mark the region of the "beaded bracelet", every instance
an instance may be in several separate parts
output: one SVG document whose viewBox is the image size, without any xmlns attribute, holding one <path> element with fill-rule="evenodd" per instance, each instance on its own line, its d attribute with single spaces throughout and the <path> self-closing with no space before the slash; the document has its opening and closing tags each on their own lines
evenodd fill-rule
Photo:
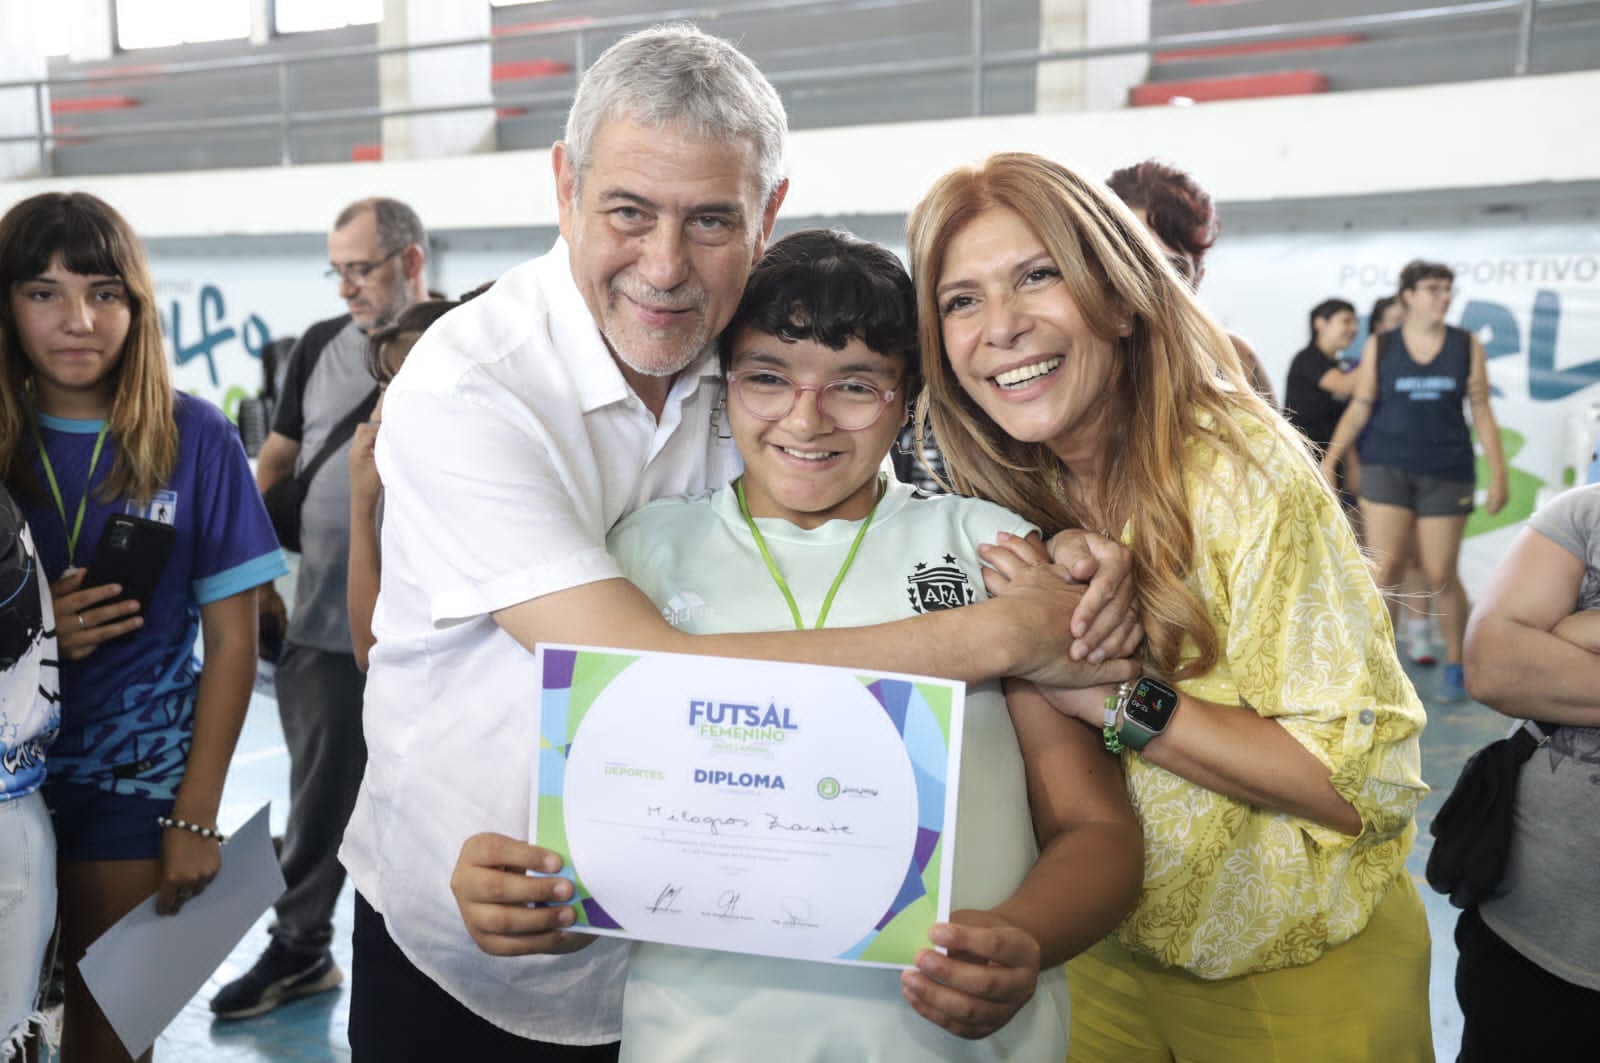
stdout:
<svg viewBox="0 0 1600 1063">
<path fill-rule="evenodd" d="M 164 816 L 157 816 L 157 824 L 164 829 L 179 829 L 188 831 L 201 837 L 217 841 L 219 844 L 227 842 L 227 836 L 215 829 L 198 825 L 181 819 Z"/>
</svg>

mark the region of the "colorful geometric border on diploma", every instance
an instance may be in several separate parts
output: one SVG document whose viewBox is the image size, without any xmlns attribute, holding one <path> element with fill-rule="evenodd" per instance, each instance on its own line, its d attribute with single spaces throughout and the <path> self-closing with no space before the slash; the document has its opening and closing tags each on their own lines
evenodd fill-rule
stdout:
<svg viewBox="0 0 1600 1063">
<path fill-rule="evenodd" d="M 953 693 L 950 688 L 898 679 L 859 677 L 901 734 L 909 755 L 917 789 L 918 821 L 917 838 L 901 889 L 873 930 L 839 958 L 873 962 L 900 963 L 928 944 L 928 929 L 937 919 L 942 863 L 945 857 L 944 834 Z"/>
<path fill-rule="evenodd" d="M 915 778 L 918 814 L 917 837 L 901 888 L 873 929 L 837 959 L 898 964 L 927 944 L 927 930 L 938 918 L 942 864 L 945 859 L 944 831 L 954 692 L 945 686 L 871 676 L 857 676 L 902 736 Z M 565 769 L 572 742 L 587 712 L 603 689 L 640 657 L 636 654 L 544 648 L 540 724 L 540 761 L 537 824 L 538 845 L 569 853 L 562 803 Z M 577 925 L 627 932 L 595 899 L 570 863 L 558 873 L 572 882 Z"/>
<path fill-rule="evenodd" d="M 573 739 L 585 715 L 603 689 L 637 659 L 638 655 L 546 648 L 542 651 L 544 668 L 541 694 L 537 844 L 562 853 L 571 853 L 566 833 L 562 799 L 567 759 Z M 625 927 L 610 916 L 589 891 L 569 862 L 558 874 L 572 882 L 576 925 L 625 931 Z"/>
</svg>

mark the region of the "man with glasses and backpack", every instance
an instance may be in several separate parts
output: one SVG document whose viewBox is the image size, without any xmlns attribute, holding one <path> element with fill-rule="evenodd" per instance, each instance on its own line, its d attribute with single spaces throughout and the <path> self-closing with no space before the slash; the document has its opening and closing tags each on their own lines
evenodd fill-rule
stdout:
<svg viewBox="0 0 1600 1063">
<path fill-rule="evenodd" d="M 366 758 L 361 722 L 364 678 L 353 653 L 346 605 L 347 551 L 350 534 L 350 485 L 347 456 L 355 427 L 370 416 L 378 393 L 364 361 L 368 332 L 393 322 L 409 305 L 427 298 L 424 270 L 428 237 L 414 209 L 396 200 L 370 197 L 351 204 L 339 214 L 328 237 L 329 269 L 349 312 L 311 326 L 293 350 L 271 432 L 259 453 L 257 479 L 283 546 L 301 554 L 293 607 L 275 677 L 281 723 L 290 758 L 290 812 L 280 860 L 288 889 L 277 902 L 269 946 L 251 969 L 218 992 L 210 1006 L 219 1019 L 243 1019 L 267 1012 L 286 1001 L 335 988 L 344 978 L 330 952 L 333 910 L 345 878 L 336 854 L 357 793 Z M 282 600 L 269 588 L 263 592 L 263 631 L 285 616 Z"/>
</svg>

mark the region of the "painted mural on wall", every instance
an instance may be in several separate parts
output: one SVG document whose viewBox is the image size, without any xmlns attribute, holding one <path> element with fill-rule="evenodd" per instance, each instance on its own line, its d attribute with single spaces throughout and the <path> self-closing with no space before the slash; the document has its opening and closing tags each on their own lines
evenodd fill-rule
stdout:
<svg viewBox="0 0 1600 1063">
<path fill-rule="evenodd" d="M 176 386 L 215 403 L 234 419 L 240 399 L 257 395 L 263 386 L 261 354 L 272 340 L 282 337 L 294 338 L 314 321 L 342 311 L 333 291 L 318 282 L 317 261 L 285 256 L 253 256 L 235 261 L 221 256 L 167 257 L 151 253 L 159 315 Z"/>
<path fill-rule="evenodd" d="M 261 354 L 271 340 L 297 337 L 312 323 L 344 313 L 335 282 L 321 276 L 327 265 L 316 251 L 302 255 L 249 253 L 232 259 L 223 254 L 173 255 L 150 249 L 159 313 L 176 386 L 218 404 L 231 418 L 235 416 L 240 399 L 257 395 L 263 386 Z M 433 285 L 454 295 L 495 277 L 525 256 L 517 248 L 462 252 L 433 262 Z"/>
</svg>

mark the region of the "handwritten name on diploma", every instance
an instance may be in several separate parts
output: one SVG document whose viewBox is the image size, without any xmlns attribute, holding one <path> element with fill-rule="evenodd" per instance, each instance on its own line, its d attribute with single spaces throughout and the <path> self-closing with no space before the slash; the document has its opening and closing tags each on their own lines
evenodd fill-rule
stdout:
<svg viewBox="0 0 1600 1063">
<path fill-rule="evenodd" d="M 646 807 L 646 818 L 704 829 L 712 835 L 720 835 L 725 830 L 733 834 L 749 834 L 752 827 L 758 835 L 762 829 L 762 823 L 752 824 L 748 818 L 737 816 L 720 816 L 682 809 L 670 812 L 657 804 Z M 853 828 L 848 824 L 833 822 L 822 824 L 790 821 L 770 812 L 761 812 L 767 833 L 776 832 L 844 836 L 853 835 Z"/>
</svg>

